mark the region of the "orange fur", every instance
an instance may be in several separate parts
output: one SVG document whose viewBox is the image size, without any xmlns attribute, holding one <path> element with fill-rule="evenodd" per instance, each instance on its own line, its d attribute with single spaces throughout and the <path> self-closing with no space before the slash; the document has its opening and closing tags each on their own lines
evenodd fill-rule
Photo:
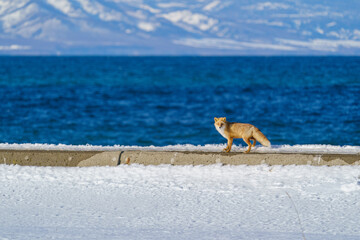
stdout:
<svg viewBox="0 0 360 240">
<path fill-rule="evenodd" d="M 261 131 L 253 125 L 244 123 L 237 123 L 227 122 L 225 117 L 221 118 L 214 118 L 214 125 L 217 130 L 222 136 L 228 140 L 227 147 L 223 151 L 230 152 L 234 138 L 241 138 L 247 143 L 248 147 L 247 151 L 244 153 L 249 153 L 252 146 L 255 146 L 257 140 L 259 142 L 265 146 L 271 146 L 271 143 Z M 253 143 L 251 144 L 250 140 L 253 140 Z"/>
</svg>

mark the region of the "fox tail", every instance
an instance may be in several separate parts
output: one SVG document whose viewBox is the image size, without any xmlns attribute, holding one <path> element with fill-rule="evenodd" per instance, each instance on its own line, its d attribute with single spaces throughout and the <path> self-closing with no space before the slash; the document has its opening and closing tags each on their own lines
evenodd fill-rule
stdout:
<svg viewBox="0 0 360 240">
<path fill-rule="evenodd" d="M 253 137 L 264 146 L 269 147 L 271 147 L 271 143 L 270 142 L 266 137 L 260 130 L 256 128 L 253 132 Z"/>
</svg>

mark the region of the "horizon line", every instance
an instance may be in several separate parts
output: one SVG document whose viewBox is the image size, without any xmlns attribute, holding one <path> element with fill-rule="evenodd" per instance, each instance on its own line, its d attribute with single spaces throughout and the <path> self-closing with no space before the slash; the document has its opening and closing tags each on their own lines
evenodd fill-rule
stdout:
<svg viewBox="0 0 360 240">
<path fill-rule="evenodd" d="M 360 53 L 359 55 L 345 55 L 347 54 L 340 55 L 342 54 L 336 55 L 327 54 L 321 55 L 308 55 L 304 54 L 304 55 L 300 54 L 296 55 L 280 55 L 282 54 L 276 55 L 278 54 L 270 55 L 263 55 L 259 54 L 253 55 L 228 55 L 230 54 L 222 55 L 188 55 L 184 54 L 186 55 L 157 54 L 129 55 L 123 54 L 125 55 L 117 54 L 66 54 L 62 55 L 50 54 L 23 54 L 25 55 L 19 54 L 0 54 L 0 57 L 156 57 L 193 57 L 204 57 L 202 58 L 211 57 L 360 57 Z"/>
</svg>

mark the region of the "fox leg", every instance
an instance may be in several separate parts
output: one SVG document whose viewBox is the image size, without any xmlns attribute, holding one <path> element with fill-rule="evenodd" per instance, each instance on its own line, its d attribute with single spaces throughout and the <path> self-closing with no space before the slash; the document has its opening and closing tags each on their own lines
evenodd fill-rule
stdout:
<svg viewBox="0 0 360 240">
<path fill-rule="evenodd" d="M 252 140 L 253 140 L 252 146 L 253 148 L 256 144 L 256 139 L 253 138 Z"/>
<path fill-rule="evenodd" d="M 252 147 L 250 140 L 251 139 L 246 138 L 242 139 L 247 143 L 248 147 L 247 151 L 243 152 L 245 153 L 249 153 L 251 149 L 251 145 Z"/>
<path fill-rule="evenodd" d="M 223 150 L 223 151 L 227 151 L 229 147 L 228 143 L 227 145 Z"/>
<path fill-rule="evenodd" d="M 228 146 L 227 144 L 226 148 L 223 149 L 223 151 L 227 151 L 228 150 Z"/>
<path fill-rule="evenodd" d="M 229 152 L 230 152 L 232 146 L 233 140 L 233 138 L 229 138 L 227 143 L 227 147 L 224 149 L 224 151 Z"/>
<path fill-rule="evenodd" d="M 229 148 L 229 139 L 226 140 L 228 140 L 226 148 L 223 149 L 223 151 L 227 151 Z"/>
</svg>

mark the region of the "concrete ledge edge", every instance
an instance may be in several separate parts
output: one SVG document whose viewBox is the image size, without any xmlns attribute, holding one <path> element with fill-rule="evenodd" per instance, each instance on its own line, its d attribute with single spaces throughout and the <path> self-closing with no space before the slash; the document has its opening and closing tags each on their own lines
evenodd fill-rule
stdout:
<svg viewBox="0 0 360 240">
<path fill-rule="evenodd" d="M 193 151 L 189 152 L 183 151 L 143 151 L 137 150 L 115 151 L 72 151 L 50 150 L 0 150 L 0 164 L 14 164 L 26 166 L 61 166 L 78 167 L 101 166 L 117 166 L 121 164 L 130 164 L 157 165 L 161 164 L 182 165 L 206 165 L 215 164 L 238 165 L 258 165 L 262 164 L 273 165 L 303 165 L 324 166 L 347 165 L 360 165 L 360 154 L 340 154 L 296 153 L 251 153 L 247 154 L 236 152 L 227 153 L 219 152 L 197 152 Z"/>
</svg>

